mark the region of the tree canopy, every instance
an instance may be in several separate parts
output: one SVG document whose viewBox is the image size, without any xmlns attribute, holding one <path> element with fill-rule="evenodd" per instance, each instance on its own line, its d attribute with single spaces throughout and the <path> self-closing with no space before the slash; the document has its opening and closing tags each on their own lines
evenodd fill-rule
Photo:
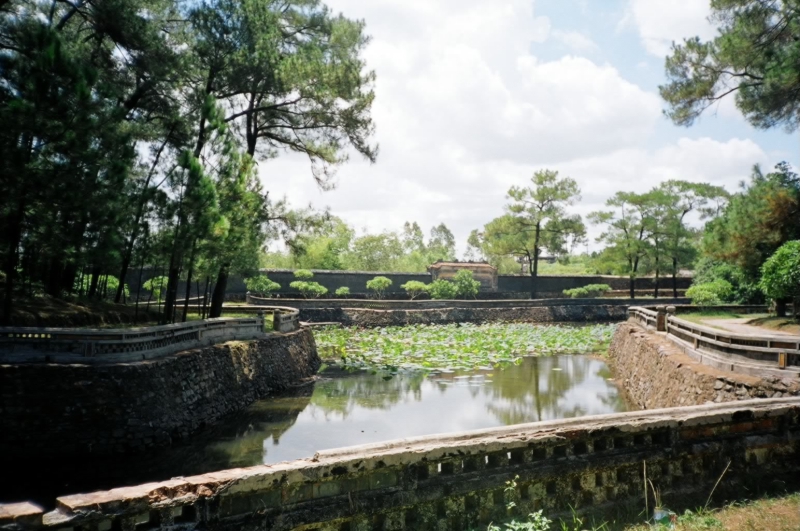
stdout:
<svg viewBox="0 0 800 531">
<path fill-rule="evenodd" d="M 668 105 L 667 116 L 678 125 L 691 125 L 703 111 L 728 95 L 734 94 L 736 106 L 751 124 L 760 128 L 782 126 L 788 131 L 796 130 L 800 121 L 800 46 L 797 41 L 800 34 L 800 4 L 795 0 L 711 0 L 711 21 L 718 27 L 718 35 L 708 42 L 695 37 L 673 46 L 672 53 L 666 60 L 667 83 L 659 88 L 661 95 Z"/>
<path fill-rule="evenodd" d="M 353 151 L 373 162 L 377 155 L 372 117 L 374 73 L 367 68 L 362 56 L 368 40 L 363 22 L 332 14 L 319 0 L 101 0 L 79 1 L 11 0 L 0 5 L 0 147 L 0 185 L 4 192 L 0 201 L 0 253 L 5 280 L 3 318 L 9 320 L 15 295 L 44 291 L 56 297 L 76 292 L 93 298 L 112 276 L 122 280 L 116 290 L 117 301 L 126 296 L 123 283 L 132 267 L 149 267 L 167 278 L 163 321 L 174 320 L 179 278 L 190 286 L 193 279 L 205 277 L 206 291 L 213 285 L 212 315 L 219 314 L 229 273 L 257 269 L 260 251 L 269 238 L 292 238 L 299 228 L 320 223 L 300 219 L 302 212 L 290 211 L 284 201 L 271 199 L 261 183 L 258 164 L 289 150 L 309 157 L 311 174 L 323 188 L 331 186 L 333 172 Z"/>
</svg>

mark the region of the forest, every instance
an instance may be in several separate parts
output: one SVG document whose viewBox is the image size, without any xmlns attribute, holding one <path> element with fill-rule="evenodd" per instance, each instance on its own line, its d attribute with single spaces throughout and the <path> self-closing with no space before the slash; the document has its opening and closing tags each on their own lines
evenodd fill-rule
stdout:
<svg viewBox="0 0 800 531">
<path fill-rule="evenodd" d="M 125 302 L 124 277 L 147 266 L 165 271 L 168 281 L 163 321 L 174 320 L 178 280 L 203 278 L 214 285 L 210 315 L 219 316 L 230 272 L 256 269 L 265 242 L 279 237 L 290 243 L 295 233 L 320 222 L 324 213 L 304 217 L 290 210 L 284 200 L 270 197 L 257 176 L 258 163 L 290 150 L 308 156 L 310 176 L 324 188 L 351 152 L 374 162 L 377 155 L 371 115 L 374 77 L 360 56 L 368 41 L 362 22 L 335 15 L 317 0 L 84 0 L 3 0 L 0 4 L 0 147 L 0 187 L 4 191 L 0 208 L 0 258 L 3 264 L 3 318 L 11 316 L 15 297 L 43 293 L 51 296 L 106 297 Z"/>
</svg>

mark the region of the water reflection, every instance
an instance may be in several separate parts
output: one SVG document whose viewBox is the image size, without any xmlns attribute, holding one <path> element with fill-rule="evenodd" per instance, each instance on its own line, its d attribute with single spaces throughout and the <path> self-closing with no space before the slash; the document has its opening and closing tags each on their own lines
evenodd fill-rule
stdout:
<svg viewBox="0 0 800 531">
<path fill-rule="evenodd" d="M 326 369 L 317 383 L 285 396 L 259 401 L 240 414 L 194 437 L 188 443 L 158 451 L 154 455 L 107 459 L 93 457 L 53 461 L 37 456 L 1 456 L 0 465 L 10 477 L 0 484 L 0 501 L 34 499 L 42 503 L 51 503 L 57 495 L 103 489 L 196 474 L 228 468 L 249 466 L 307 457 L 320 450 L 422 435 L 451 432 L 552 419 L 626 411 L 628 407 L 616 386 L 609 379 L 611 375 L 603 360 L 581 355 L 523 359 L 520 364 L 503 369 L 432 374 L 402 374 L 387 380 L 382 375 L 361 371 L 352 373 L 333 366 Z M 31 472 L 37 468 L 43 471 L 41 475 Z M 43 477 L 50 478 L 46 485 L 41 482 Z M 13 485 L 14 492 L 3 491 Z"/>
</svg>

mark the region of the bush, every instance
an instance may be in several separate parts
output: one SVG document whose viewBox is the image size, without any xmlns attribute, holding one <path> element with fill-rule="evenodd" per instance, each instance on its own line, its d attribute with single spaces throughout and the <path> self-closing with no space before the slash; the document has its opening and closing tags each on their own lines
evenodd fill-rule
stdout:
<svg viewBox="0 0 800 531">
<path fill-rule="evenodd" d="M 783 245 L 762 265 L 761 272 L 762 276 L 759 284 L 760 288 L 767 297 L 776 301 L 789 299 L 793 299 L 795 303 L 795 315 L 799 314 L 797 304 L 800 297 L 800 240 L 787 242 Z"/>
<path fill-rule="evenodd" d="M 314 275 L 312 271 L 305 269 L 299 269 L 294 272 L 294 277 L 300 280 L 308 280 L 314 277 Z"/>
<path fill-rule="evenodd" d="M 417 297 L 428 291 L 429 286 L 424 283 L 420 281 L 408 281 L 408 282 L 400 286 L 411 298 L 413 300 Z"/>
<path fill-rule="evenodd" d="M 316 282 L 298 281 L 294 281 L 290 283 L 290 287 L 298 291 L 306 298 L 317 298 L 328 293 L 328 289 Z"/>
<path fill-rule="evenodd" d="M 477 294 L 480 288 L 480 282 L 473 279 L 473 272 L 469 270 L 460 270 L 453 276 L 453 282 L 456 287 L 457 296 L 467 298 L 474 298 Z"/>
<path fill-rule="evenodd" d="M 349 296 L 350 292 L 349 287 L 342 286 L 344 287 L 340 287 L 335 290 L 335 295 L 341 297 Z"/>
<path fill-rule="evenodd" d="M 110 275 L 108 277 L 102 276 L 99 279 L 97 296 L 100 297 L 104 294 L 100 292 L 102 291 L 104 282 L 106 283 L 105 296 L 108 300 L 113 300 L 119 285 L 119 281 L 117 277 Z M 81 292 L 85 297 L 88 293 L 91 282 L 91 275 L 85 275 L 82 282 L 83 286 L 81 291 L 80 280 L 76 278 L 74 286 L 75 292 Z M 126 283 L 123 287 L 124 294 L 126 298 L 130 297 L 129 289 Z M 163 279 L 163 285 L 165 290 L 167 283 L 167 277 L 155 277 Z M 147 290 L 146 283 L 143 287 Z"/>
<path fill-rule="evenodd" d="M 749 304 L 759 304 L 765 301 L 758 283 L 747 277 L 743 271 L 735 265 L 713 260 L 709 258 L 701 258 L 696 265 L 693 278 L 693 284 L 699 285 L 721 280 L 729 282 L 732 286 L 732 291 L 729 297 L 722 301 L 726 303 Z"/>
<path fill-rule="evenodd" d="M 591 284 L 582 287 L 564 290 L 563 294 L 573 298 L 592 298 L 601 296 L 611 291 L 611 287 L 606 284 Z"/>
<path fill-rule="evenodd" d="M 428 286 L 428 290 L 432 299 L 452 299 L 456 297 L 458 293 L 456 285 L 452 282 L 441 279 L 437 279 Z"/>
<path fill-rule="evenodd" d="M 159 301 L 161 300 L 162 293 L 166 290 L 168 283 L 168 277 L 164 276 L 157 276 L 159 277 L 154 277 L 146 281 L 142 286 L 146 290 L 151 291 L 153 298 Z"/>
<path fill-rule="evenodd" d="M 692 300 L 692 304 L 700 306 L 710 306 L 723 304 L 731 298 L 733 294 L 733 287 L 730 282 L 720 279 L 710 282 L 692 285 L 685 294 Z"/>
<path fill-rule="evenodd" d="M 244 280 L 247 290 L 261 296 L 269 296 L 271 292 L 279 290 L 281 286 L 267 277 L 267 275 L 259 275 L 255 277 L 247 278 Z"/>
<path fill-rule="evenodd" d="M 392 285 L 392 281 L 388 278 L 383 276 L 377 276 L 370 280 L 366 282 L 366 289 L 372 290 L 375 294 L 376 298 L 380 299 L 383 298 L 386 289 L 387 289 Z"/>
</svg>

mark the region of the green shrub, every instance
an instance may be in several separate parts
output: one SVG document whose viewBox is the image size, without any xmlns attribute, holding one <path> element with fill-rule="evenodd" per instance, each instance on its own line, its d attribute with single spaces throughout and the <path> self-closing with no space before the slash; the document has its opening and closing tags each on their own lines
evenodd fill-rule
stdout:
<svg viewBox="0 0 800 531">
<path fill-rule="evenodd" d="M 761 268 L 762 275 L 759 286 L 766 296 L 774 300 L 794 298 L 800 297 L 800 240 L 788 242 L 781 246 L 773 255 L 768 258 Z"/>
<path fill-rule="evenodd" d="M 606 284 L 591 284 L 582 287 L 564 290 L 563 294 L 573 298 L 593 298 L 601 296 L 611 291 L 611 287 Z"/>
<path fill-rule="evenodd" d="M 154 277 L 146 281 L 142 286 L 146 290 L 150 291 L 154 299 L 158 300 L 160 302 L 163 293 L 166 289 L 168 284 L 168 277 L 164 276 L 157 276 L 159 277 Z"/>
<path fill-rule="evenodd" d="M 400 286 L 411 298 L 413 300 L 417 297 L 428 291 L 429 286 L 424 283 L 420 281 L 409 281 L 404 284 Z"/>
<path fill-rule="evenodd" d="M 306 298 L 317 298 L 328 293 L 328 289 L 316 282 L 298 281 L 294 281 L 290 283 L 290 287 L 298 291 Z"/>
<path fill-rule="evenodd" d="M 428 286 L 428 290 L 432 299 L 453 299 L 457 296 L 458 292 L 457 286 L 452 282 L 441 279 L 437 279 Z"/>
<path fill-rule="evenodd" d="M 314 275 L 312 271 L 305 269 L 299 269 L 294 272 L 294 277 L 300 280 L 308 280 L 314 277 Z"/>
<path fill-rule="evenodd" d="M 103 287 L 103 283 L 106 282 L 105 298 L 113 300 L 119 285 L 119 281 L 117 277 L 109 275 L 106 280 L 106 276 L 100 276 L 98 284 L 98 298 L 104 294 L 99 292 Z M 84 275 L 82 282 L 82 289 L 78 279 L 75 280 L 74 289 L 77 292 L 81 292 L 84 296 L 88 294 L 91 282 L 91 275 Z M 126 298 L 130 297 L 129 289 L 126 283 L 123 288 L 124 292 Z M 162 278 L 164 287 L 166 289 L 167 277 L 155 277 L 158 278 Z M 145 282 L 144 288 L 148 289 Z"/>
<path fill-rule="evenodd" d="M 244 280 L 247 290 L 261 296 L 269 296 L 271 292 L 277 291 L 282 287 L 277 283 L 269 279 L 267 275 L 259 275 L 255 277 L 247 278 Z"/>
<path fill-rule="evenodd" d="M 382 299 L 386 290 L 392 285 L 392 281 L 388 278 L 383 276 L 377 276 L 370 280 L 366 284 L 366 288 L 373 291 L 377 299 Z"/>
<path fill-rule="evenodd" d="M 350 295 L 350 291 L 349 287 L 348 287 L 342 286 L 344 287 L 340 287 L 335 290 L 335 295 L 341 297 L 345 297 Z"/>
<path fill-rule="evenodd" d="M 692 300 L 692 304 L 700 306 L 710 306 L 723 304 L 731 298 L 733 294 L 733 286 L 725 280 L 718 279 L 711 282 L 693 285 L 687 290 L 686 295 Z"/>
<path fill-rule="evenodd" d="M 730 297 L 722 302 L 741 304 L 759 304 L 764 302 L 763 294 L 758 283 L 749 278 L 742 269 L 735 265 L 707 258 L 702 258 L 696 263 L 693 279 L 693 284 L 697 285 L 709 283 L 718 280 L 724 280 L 732 284 L 732 291 Z"/>
<path fill-rule="evenodd" d="M 473 272 L 469 270 L 460 270 L 453 276 L 453 282 L 456 287 L 456 292 L 457 296 L 465 298 L 474 298 L 480 290 L 480 282 L 473 279 Z"/>
</svg>

